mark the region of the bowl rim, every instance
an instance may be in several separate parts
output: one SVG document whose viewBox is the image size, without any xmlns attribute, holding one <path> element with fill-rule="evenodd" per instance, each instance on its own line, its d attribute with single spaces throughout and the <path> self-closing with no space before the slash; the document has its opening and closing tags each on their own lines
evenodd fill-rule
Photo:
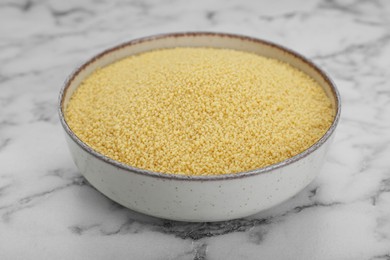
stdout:
<svg viewBox="0 0 390 260">
<path fill-rule="evenodd" d="M 331 136 L 335 130 L 340 118 L 341 108 L 341 100 L 340 95 L 334 83 L 327 74 L 309 59 L 294 51 L 281 45 L 265 40 L 248 36 L 237 34 L 214 32 L 194 31 L 196 32 L 187 32 L 165 33 L 134 39 L 104 50 L 80 65 L 67 77 L 60 91 L 58 102 L 58 111 L 61 123 L 65 131 L 76 144 L 88 153 L 101 160 L 111 165 L 127 171 L 132 174 L 134 173 L 149 177 L 154 177 L 171 180 L 202 181 L 211 181 L 228 180 L 254 176 L 261 174 L 269 173 L 275 170 L 299 161 L 312 153 L 323 145 Z M 235 173 L 208 175 L 186 175 L 158 172 L 139 168 L 119 162 L 96 151 L 78 138 L 74 132 L 70 128 L 65 119 L 63 108 L 64 98 L 67 91 L 73 80 L 77 77 L 79 73 L 92 63 L 104 56 L 110 53 L 126 47 L 160 39 L 174 37 L 174 38 L 183 37 L 198 37 L 201 36 L 226 38 L 233 38 L 245 41 L 250 41 L 275 48 L 287 53 L 307 64 L 316 71 L 329 86 L 334 97 L 335 101 L 336 111 L 333 121 L 329 128 L 321 138 L 308 148 L 296 155 L 274 164 L 252 170 Z"/>
</svg>

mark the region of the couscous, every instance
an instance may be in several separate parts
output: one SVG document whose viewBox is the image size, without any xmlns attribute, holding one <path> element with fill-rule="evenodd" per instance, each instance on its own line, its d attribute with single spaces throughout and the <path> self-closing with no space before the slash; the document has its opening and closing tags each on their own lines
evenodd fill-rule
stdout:
<svg viewBox="0 0 390 260">
<path fill-rule="evenodd" d="M 280 162 L 301 152 L 313 145 L 329 128 L 334 117 L 331 102 L 319 84 L 304 73 L 284 62 L 250 53 L 226 49 L 200 48 L 175 48 L 151 51 L 129 57 L 97 70 L 84 80 L 72 96 L 65 112 L 65 117 L 69 126 L 80 139 L 98 152 L 118 161 L 135 167 L 168 174 L 207 175 L 234 173 L 251 170 Z"/>
</svg>

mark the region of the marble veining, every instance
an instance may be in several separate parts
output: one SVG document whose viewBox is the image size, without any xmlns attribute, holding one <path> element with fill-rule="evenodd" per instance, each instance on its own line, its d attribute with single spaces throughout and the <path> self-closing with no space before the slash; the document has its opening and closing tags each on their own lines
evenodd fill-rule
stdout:
<svg viewBox="0 0 390 260">
<path fill-rule="evenodd" d="M 0 259 L 234 259 L 360 259 L 383 260 L 390 259 L 390 72 L 390 2 L 383 0 L 332 0 L 256 1 L 220 0 L 212 1 L 146 0 L 115 1 L 1 0 L 0 5 Z M 177 31 L 211 31 L 235 33 L 266 39 L 284 45 L 301 53 L 326 70 L 338 87 L 342 97 L 343 109 L 336 137 L 320 175 L 308 187 L 291 199 L 278 206 L 244 219 L 213 223 L 183 223 L 154 218 L 129 210 L 109 200 L 98 192 L 81 176 L 70 157 L 56 111 L 58 94 L 65 79 L 76 67 L 96 53 L 121 42 L 148 35 Z"/>
</svg>

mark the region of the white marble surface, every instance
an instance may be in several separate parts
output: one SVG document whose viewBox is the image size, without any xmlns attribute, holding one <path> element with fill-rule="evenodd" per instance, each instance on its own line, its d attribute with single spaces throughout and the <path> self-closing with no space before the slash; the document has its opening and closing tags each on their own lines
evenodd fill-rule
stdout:
<svg viewBox="0 0 390 260">
<path fill-rule="evenodd" d="M 361 0 L 271 1 L 205 0 L 189 1 L 169 0 L 147 1 L 96 1 L 0 0 L 0 259 L 267 259 L 390 259 L 390 2 L 386 0 Z M 321 174 L 309 187 L 282 205 L 248 218 L 220 223 L 179 223 L 148 217 L 126 209 L 110 201 L 90 186 L 79 173 L 72 161 L 66 145 L 56 110 L 58 93 L 65 78 L 76 66 L 98 52 L 117 43 L 156 33 L 202 30 L 238 33 L 270 40 L 289 47 L 312 59 L 327 71 L 339 87 L 343 103 L 342 117 L 334 143 Z"/>
</svg>

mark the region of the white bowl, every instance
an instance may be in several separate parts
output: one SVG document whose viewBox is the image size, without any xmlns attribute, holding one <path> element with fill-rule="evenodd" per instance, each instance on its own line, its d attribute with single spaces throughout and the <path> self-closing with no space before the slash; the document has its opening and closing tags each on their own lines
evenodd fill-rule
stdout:
<svg viewBox="0 0 390 260">
<path fill-rule="evenodd" d="M 265 41 L 249 37 L 227 34 L 197 32 L 199 33 L 180 33 L 160 35 L 134 40 L 115 47 L 105 51 L 92 58 L 80 67 L 69 77 L 61 91 L 59 110 L 61 122 L 66 134 L 66 138 L 75 163 L 87 180 L 98 190 L 111 199 L 133 210 L 154 216 L 173 220 L 186 221 L 219 221 L 244 217 L 274 206 L 288 199 L 300 191 L 312 181 L 319 171 L 323 163 L 325 155 L 330 144 L 340 115 L 340 99 L 337 89 L 327 75 L 310 61 L 298 54 L 281 46 Z M 284 61 L 301 70 L 316 80 L 323 88 L 333 103 L 335 117 L 329 130 L 323 135 L 321 139 L 300 154 L 276 164 L 250 171 L 233 174 L 202 176 L 188 176 L 159 173 L 133 167 L 116 161 L 97 152 L 83 142 L 72 132 L 64 118 L 64 111 L 72 94 L 82 81 L 95 70 L 128 56 L 160 48 L 185 47 L 201 47 L 225 48 L 251 52 Z"/>
</svg>

